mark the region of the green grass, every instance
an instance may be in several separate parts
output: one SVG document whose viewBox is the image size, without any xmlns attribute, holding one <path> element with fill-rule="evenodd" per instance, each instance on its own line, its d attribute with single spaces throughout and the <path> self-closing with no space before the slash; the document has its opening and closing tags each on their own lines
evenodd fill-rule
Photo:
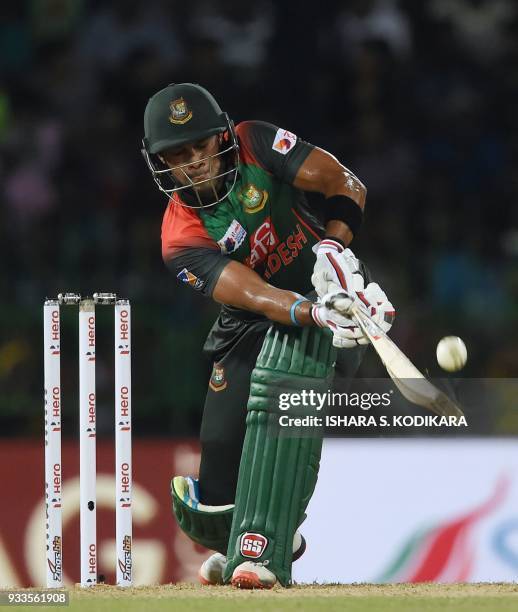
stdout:
<svg viewBox="0 0 518 612">
<path fill-rule="evenodd" d="M 136 611 L 227 612 L 283 612 L 300 611 L 321 612 L 437 612 L 442 611 L 475 612 L 479 611 L 490 612 L 513 611 L 518 609 L 518 583 L 506 584 L 468 584 L 446 585 L 427 584 L 411 585 L 404 584 L 392 585 L 299 585 L 289 589 L 275 588 L 271 591 L 239 591 L 230 587 L 203 587 L 189 584 L 167 585 L 152 587 L 142 587 L 126 590 L 105 586 L 101 586 L 86 590 L 75 588 L 70 590 L 70 607 L 63 610 L 102 612 Z M 16 606 L 17 611 L 35 609 L 23 606 Z"/>
<path fill-rule="evenodd" d="M 295 599 L 280 601 L 263 599 L 255 601 L 243 600 L 225 600 L 205 598 L 188 601 L 162 600 L 137 599 L 129 601 L 76 601 L 67 609 L 97 612 L 119 611 L 126 610 L 132 612 L 148 610 L 158 611 L 213 612 L 286 612 L 306 610 L 313 612 L 393 612 L 433 612 L 437 611 L 484 612 L 516 611 L 517 604 L 516 599 L 483 598 L 479 600 L 467 599 L 445 599 L 414 598 L 410 601 L 408 598 L 396 597 L 389 599 L 382 597 L 366 597 L 359 600 L 353 600 L 349 597 L 318 598 L 301 596 Z"/>
</svg>

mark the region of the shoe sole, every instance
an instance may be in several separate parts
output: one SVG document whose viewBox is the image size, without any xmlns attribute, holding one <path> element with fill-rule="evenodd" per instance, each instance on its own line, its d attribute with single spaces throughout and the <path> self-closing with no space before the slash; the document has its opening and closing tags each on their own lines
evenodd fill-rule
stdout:
<svg viewBox="0 0 518 612">
<path fill-rule="evenodd" d="M 206 579 L 200 574 L 198 574 L 198 579 L 201 584 L 205 586 L 211 586 L 217 583 L 213 583 Z"/>
<path fill-rule="evenodd" d="M 233 586 L 240 589 L 271 589 L 275 584 L 265 584 L 261 582 L 258 576 L 254 572 L 246 571 L 239 571 L 236 575 L 232 577 L 231 584 Z"/>
<path fill-rule="evenodd" d="M 207 586 L 219 586 L 223 584 L 222 576 L 221 575 L 217 578 L 212 580 L 205 578 L 199 571 L 198 575 L 198 579 L 201 584 Z"/>
</svg>

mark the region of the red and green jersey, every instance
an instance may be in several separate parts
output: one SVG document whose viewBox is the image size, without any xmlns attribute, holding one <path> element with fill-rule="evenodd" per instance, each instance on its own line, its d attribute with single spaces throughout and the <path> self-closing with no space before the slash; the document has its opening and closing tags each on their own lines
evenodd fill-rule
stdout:
<svg viewBox="0 0 518 612">
<path fill-rule="evenodd" d="M 293 186 L 296 174 L 313 147 L 293 134 L 265 122 L 245 121 L 236 127 L 240 151 L 239 171 L 235 187 L 228 197 L 216 206 L 198 210 L 182 207 L 180 195 L 175 194 L 169 203 L 162 223 L 162 252 L 164 260 L 180 280 L 210 296 L 221 273 L 230 260 L 236 260 L 253 269 L 272 285 L 304 294 L 312 290 L 310 279 L 315 259 L 311 249 L 314 244 L 319 241 L 322 229 L 307 210 L 304 193 Z"/>
</svg>

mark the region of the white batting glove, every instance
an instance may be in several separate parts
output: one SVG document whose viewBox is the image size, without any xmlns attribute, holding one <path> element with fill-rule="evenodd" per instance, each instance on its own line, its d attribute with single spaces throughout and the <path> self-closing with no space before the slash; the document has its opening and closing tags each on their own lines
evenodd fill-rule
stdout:
<svg viewBox="0 0 518 612">
<path fill-rule="evenodd" d="M 325 295 L 319 302 L 313 305 L 310 312 L 315 323 L 320 327 L 328 327 L 333 331 L 337 326 L 347 325 L 350 321 L 351 306 L 354 304 L 354 298 L 344 291 L 335 291 Z"/>
<path fill-rule="evenodd" d="M 358 279 L 361 279 L 361 289 L 363 289 L 363 278 L 359 271 L 359 263 L 350 249 L 344 249 L 341 244 L 329 238 L 325 238 L 313 247 L 313 251 L 316 255 L 316 260 L 311 279 L 312 283 L 316 290 L 319 298 L 335 290 L 337 286 L 343 291 L 350 293 L 357 290 Z"/>
<path fill-rule="evenodd" d="M 380 327 L 386 334 L 391 329 L 396 313 L 394 307 L 388 299 L 385 293 L 377 283 L 369 283 L 364 292 L 360 292 L 358 296 L 366 307 L 368 313 L 371 317 Z"/>
<path fill-rule="evenodd" d="M 364 291 L 359 291 L 353 298 L 349 295 L 340 292 L 338 287 L 323 298 L 319 304 L 313 307 L 311 313 L 317 325 L 328 327 L 333 331 L 333 345 L 338 348 L 352 348 L 370 343 L 361 328 L 351 316 L 351 308 L 352 304 L 359 305 L 387 334 L 391 327 L 395 316 L 395 310 L 380 286 L 376 283 L 370 283 Z"/>
<path fill-rule="evenodd" d="M 352 319 L 349 326 L 340 326 L 333 330 L 333 346 L 341 349 L 358 347 L 360 345 L 365 345 L 369 343 L 368 339 L 364 334 L 361 328 Z"/>
<path fill-rule="evenodd" d="M 350 307 L 355 303 L 355 299 L 348 294 L 338 289 L 327 294 L 316 304 L 312 306 L 311 315 L 316 324 L 321 327 L 328 327 L 333 333 L 333 345 L 338 348 L 352 348 L 368 342 L 359 326 L 350 317 Z"/>
<path fill-rule="evenodd" d="M 357 295 L 363 305 L 364 309 L 381 328 L 386 333 L 388 333 L 393 323 L 395 316 L 395 309 L 388 299 L 385 293 L 377 283 L 370 283 L 364 291 L 360 291 Z M 368 344 L 369 340 L 355 320 L 351 319 L 350 324 L 346 326 L 339 326 L 333 333 L 333 345 L 338 348 L 354 348 L 355 346 Z"/>
</svg>

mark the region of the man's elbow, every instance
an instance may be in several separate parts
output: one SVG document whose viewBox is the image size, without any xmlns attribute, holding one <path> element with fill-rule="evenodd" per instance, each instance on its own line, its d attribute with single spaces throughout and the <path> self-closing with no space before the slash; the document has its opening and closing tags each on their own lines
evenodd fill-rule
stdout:
<svg viewBox="0 0 518 612">
<path fill-rule="evenodd" d="M 336 195 L 343 195 L 349 197 L 359 205 L 363 209 L 365 204 L 367 192 L 367 187 L 353 174 L 344 168 L 335 174 L 326 181 L 325 188 L 323 192 L 326 198 L 329 198 Z"/>
</svg>

